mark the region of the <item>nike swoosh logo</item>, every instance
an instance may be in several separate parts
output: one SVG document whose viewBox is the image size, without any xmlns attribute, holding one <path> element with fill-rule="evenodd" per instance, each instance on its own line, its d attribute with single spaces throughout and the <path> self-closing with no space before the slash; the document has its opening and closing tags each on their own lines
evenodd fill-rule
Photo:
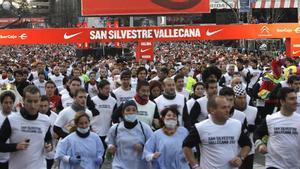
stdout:
<svg viewBox="0 0 300 169">
<path fill-rule="evenodd" d="M 80 33 L 70 34 L 72 35 L 67 35 L 67 33 L 64 34 L 64 39 L 68 40 L 69 39 L 70 39 L 82 33 L 83 32 L 78 32 Z"/>
<path fill-rule="evenodd" d="M 209 36 L 211 36 L 222 31 L 224 29 L 220 29 L 215 31 L 210 32 L 209 30 L 206 31 L 206 35 Z"/>
<path fill-rule="evenodd" d="M 293 55 L 298 54 L 300 51 L 300 50 L 296 51 L 293 51 Z"/>
<path fill-rule="evenodd" d="M 150 48 L 146 49 L 143 49 L 145 50 L 141 49 L 141 53 L 143 53 L 150 50 Z"/>
</svg>

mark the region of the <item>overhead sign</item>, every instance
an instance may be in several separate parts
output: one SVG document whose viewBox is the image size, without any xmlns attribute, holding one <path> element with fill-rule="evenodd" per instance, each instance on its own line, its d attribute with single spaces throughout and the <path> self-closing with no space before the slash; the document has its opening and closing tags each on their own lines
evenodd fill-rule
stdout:
<svg viewBox="0 0 300 169">
<path fill-rule="evenodd" d="M 138 61 L 142 59 L 144 60 L 148 60 L 153 61 L 154 59 L 154 42 L 150 41 L 141 41 L 137 43 L 139 44 L 138 45 L 136 51 L 136 61 Z"/>
<path fill-rule="evenodd" d="M 287 56 L 300 56 L 300 38 L 293 38 L 291 39 L 287 39 L 286 42 L 286 52 Z"/>
<path fill-rule="evenodd" d="M 127 15 L 131 15 L 160 14 L 172 14 L 195 13 L 210 13 L 209 0 L 112 0 L 81 0 L 82 10 L 82 16 L 96 16 Z"/>
<path fill-rule="evenodd" d="M 243 25 L 219 25 L 197 26 L 160 27 L 130 27 L 108 28 L 97 29 L 95 28 L 73 28 L 65 29 L 61 28 L 57 29 L 14 29 L 0 30 L 0 45 L 25 44 L 54 44 L 92 42 L 128 42 L 145 40 L 158 41 L 172 41 L 195 40 L 225 40 L 248 39 L 285 38 L 299 37 L 300 33 L 300 25 L 296 24 L 247 24 Z"/>
<path fill-rule="evenodd" d="M 226 40 L 249 39 L 270 39 L 283 38 L 290 39 L 289 48 L 287 48 L 287 52 L 289 52 L 289 56 L 300 56 L 300 24 L 245 24 L 243 25 L 219 25 L 197 26 L 158 27 L 126 27 L 95 29 L 97 28 L 83 28 L 35 29 L 15 29 L 0 30 L 0 45 L 34 44 L 54 44 L 77 43 L 109 42 L 134 42 L 176 41 L 208 40 Z"/>
</svg>

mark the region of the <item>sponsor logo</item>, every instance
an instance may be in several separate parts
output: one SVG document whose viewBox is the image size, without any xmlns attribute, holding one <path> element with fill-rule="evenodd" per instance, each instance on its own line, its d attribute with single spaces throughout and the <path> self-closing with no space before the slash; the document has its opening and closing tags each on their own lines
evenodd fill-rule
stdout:
<svg viewBox="0 0 300 169">
<path fill-rule="evenodd" d="M 0 39 L 16 39 L 19 37 L 16 35 L 0 35 Z"/>
<path fill-rule="evenodd" d="M 150 48 L 146 49 L 141 49 L 141 53 L 143 53 L 150 50 Z"/>
<path fill-rule="evenodd" d="M 294 44 L 293 47 L 298 48 L 296 47 L 300 48 L 300 44 Z"/>
<path fill-rule="evenodd" d="M 151 55 L 142 55 L 141 58 L 146 59 L 152 58 L 151 57 Z"/>
<path fill-rule="evenodd" d="M 64 34 L 64 39 L 68 40 L 69 39 L 70 39 L 82 33 L 83 32 L 78 32 L 80 33 L 70 34 L 72 35 L 67 35 L 67 33 Z"/>
<path fill-rule="evenodd" d="M 272 33 L 271 35 L 269 27 L 265 26 L 263 26 L 260 30 L 260 34 L 257 35 L 260 36 L 272 36 Z"/>
<path fill-rule="evenodd" d="M 293 30 L 288 28 L 279 28 L 275 30 L 279 33 L 289 33 L 293 32 Z"/>
<path fill-rule="evenodd" d="M 210 32 L 209 29 L 206 31 L 206 35 L 208 36 L 211 36 L 220 32 L 224 30 L 222 29 L 221 29 L 214 31 Z"/>
<path fill-rule="evenodd" d="M 300 50 L 296 51 L 291 52 L 293 53 L 293 55 L 299 54 L 297 53 L 300 53 Z"/>
<path fill-rule="evenodd" d="M 26 33 L 21 34 L 19 37 L 19 38 L 23 40 L 27 39 L 27 37 L 28 37 Z"/>
<path fill-rule="evenodd" d="M 296 33 L 300 33 L 300 27 L 298 27 L 294 30 L 295 32 Z"/>
</svg>

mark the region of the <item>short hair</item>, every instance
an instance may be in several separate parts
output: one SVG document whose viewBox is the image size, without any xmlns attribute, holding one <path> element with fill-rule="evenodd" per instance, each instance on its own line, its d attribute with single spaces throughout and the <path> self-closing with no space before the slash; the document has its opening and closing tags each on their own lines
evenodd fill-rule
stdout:
<svg viewBox="0 0 300 169">
<path fill-rule="evenodd" d="M 231 88 L 227 87 L 223 87 L 220 91 L 219 94 L 221 96 L 235 96 L 234 90 Z"/>
<path fill-rule="evenodd" d="M 76 114 L 74 120 L 75 125 L 78 125 L 80 118 L 85 117 L 87 117 L 88 121 L 90 121 L 90 117 L 88 116 L 89 115 L 84 112 L 79 112 L 77 113 Z"/>
<path fill-rule="evenodd" d="M 150 85 L 148 81 L 142 80 L 140 81 L 138 81 L 136 89 L 136 91 L 138 91 L 144 86 L 149 86 L 150 88 Z"/>
<path fill-rule="evenodd" d="M 38 71 L 38 77 L 40 75 L 44 75 L 45 76 L 44 72 L 40 71 L 39 73 Z"/>
<path fill-rule="evenodd" d="M 253 59 L 250 61 L 256 64 L 258 64 L 258 61 L 255 59 Z"/>
<path fill-rule="evenodd" d="M 235 61 L 242 64 L 244 64 L 244 60 L 240 58 L 239 58 Z"/>
<path fill-rule="evenodd" d="M 137 76 L 140 72 L 145 71 L 147 75 L 147 69 L 144 67 L 139 67 L 137 70 Z"/>
<path fill-rule="evenodd" d="M 93 74 L 97 75 L 96 74 L 96 73 L 97 72 L 93 71 L 89 73 L 89 76 Z"/>
<path fill-rule="evenodd" d="M 180 74 L 177 74 L 174 78 L 175 83 L 176 82 L 180 79 L 184 79 L 184 76 Z"/>
<path fill-rule="evenodd" d="M 209 88 L 209 84 L 214 84 L 218 82 L 215 80 L 211 80 L 213 79 L 209 80 L 205 83 L 205 89 L 208 89 Z"/>
<path fill-rule="evenodd" d="M 207 103 L 207 107 L 208 109 L 215 108 L 219 105 L 218 104 L 216 100 L 219 99 L 223 98 L 226 99 L 224 96 L 213 96 L 209 98 Z"/>
<path fill-rule="evenodd" d="M 293 75 L 289 77 L 287 81 L 288 84 L 292 84 L 296 81 L 300 81 L 300 76 L 296 75 Z"/>
<path fill-rule="evenodd" d="M 216 108 L 217 106 L 216 98 L 220 96 L 213 96 L 209 98 L 207 103 L 207 107 L 208 109 L 211 108 Z"/>
<path fill-rule="evenodd" d="M 56 88 L 56 84 L 51 80 L 48 80 L 45 84 L 46 87 L 48 84 L 53 84 Z"/>
<path fill-rule="evenodd" d="M 193 91 L 195 91 L 197 86 L 201 86 L 205 87 L 205 84 L 201 82 L 197 82 L 197 83 L 193 85 Z"/>
<path fill-rule="evenodd" d="M 168 74 L 169 72 L 168 68 L 166 67 L 161 67 L 159 70 L 161 73 Z"/>
<path fill-rule="evenodd" d="M 81 84 L 81 79 L 78 77 L 74 77 L 72 78 L 71 78 L 69 82 L 72 83 L 73 81 L 77 81 L 80 82 L 80 86 Z"/>
<path fill-rule="evenodd" d="M 44 95 L 41 96 L 41 101 L 47 101 L 49 104 L 49 100 L 48 96 Z"/>
<path fill-rule="evenodd" d="M 110 85 L 110 82 L 106 80 L 101 80 L 98 84 L 98 88 L 102 89 L 104 86 L 109 85 Z"/>
<path fill-rule="evenodd" d="M 163 80 L 163 85 L 165 85 L 165 82 L 168 81 L 174 81 L 172 78 L 168 77 Z"/>
<path fill-rule="evenodd" d="M 85 89 L 80 87 L 80 89 L 79 87 L 76 91 L 75 89 L 74 97 L 76 97 L 80 94 L 78 93 L 86 93 L 86 90 Z"/>
<path fill-rule="evenodd" d="M 127 69 L 127 70 L 122 71 L 120 75 L 120 79 L 129 78 L 130 80 L 131 76 L 131 71 Z"/>
<path fill-rule="evenodd" d="M 23 73 L 24 74 L 22 69 L 18 69 L 14 71 L 14 76 L 16 76 L 16 74 L 22 75 L 23 77 Z"/>
<path fill-rule="evenodd" d="M 1 105 L 6 97 L 10 97 L 13 101 L 14 103 L 16 99 L 16 98 L 15 94 L 11 91 L 7 90 L 7 91 L 2 92 L 0 96 L 0 99 Z"/>
<path fill-rule="evenodd" d="M 161 117 L 165 117 L 166 115 L 169 111 L 173 112 L 176 116 L 178 119 L 179 113 L 176 107 L 177 106 L 169 106 L 171 107 L 167 107 L 162 110 L 160 114 L 161 114 Z M 161 126 L 165 126 L 164 121 L 163 122 L 162 118 L 160 118 L 160 124 Z"/>
<path fill-rule="evenodd" d="M 26 97 L 26 93 L 34 94 L 38 93 L 40 96 L 40 92 L 39 88 L 34 85 L 29 85 L 23 89 L 23 97 L 25 98 Z"/>
<path fill-rule="evenodd" d="M 293 92 L 296 93 L 295 90 L 289 87 L 284 87 L 280 89 L 277 95 L 278 99 L 281 100 L 285 100 L 288 94 Z"/>
<path fill-rule="evenodd" d="M 156 87 L 159 87 L 161 91 L 162 89 L 163 91 L 162 83 L 161 82 L 156 80 L 152 80 L 152 82 L 151 80 L 149 84 L 150 86 L 150 90 L 151 90 Z"/>
</svg>

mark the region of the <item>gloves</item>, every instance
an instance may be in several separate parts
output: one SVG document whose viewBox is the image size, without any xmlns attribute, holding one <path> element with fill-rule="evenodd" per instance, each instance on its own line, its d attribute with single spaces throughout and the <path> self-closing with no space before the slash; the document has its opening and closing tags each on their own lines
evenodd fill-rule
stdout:
<svg viewBox="0 0 300 169">
<path fill-rule="evenodd" d="M 82 159 L 78 158 L 70 157 L 69 162 L 69 163 L 73 165 L 77 165 L 80 164 L 81 160 Z"/>
</svg>

